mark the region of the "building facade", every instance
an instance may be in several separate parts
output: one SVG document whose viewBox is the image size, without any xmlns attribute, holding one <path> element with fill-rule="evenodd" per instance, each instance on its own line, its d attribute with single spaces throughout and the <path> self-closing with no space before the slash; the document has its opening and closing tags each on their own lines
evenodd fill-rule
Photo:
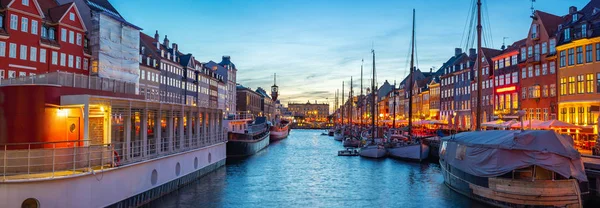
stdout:
<svg viewBox="0 0 600 208">
<path fill-rule="evenodd" d="M 494 81 L 501 76 L 496 76 L 494 75 L 492 58 L 498 55 L 502 52 L 499 50 L 487 48 L 481 48 L 479 59 L 475 64 L 473 71 L 475 73 L 478 65 L 481 64 L 481 93 L 482 91 L 481 100 L 481 123 L 491 121 L 494 114 L 494 106 L 493 102 L 494 96 L 494 88 L 498 83 Z M 477 84 L 478 74 L 474 73 L 473 77 L 470 89 L 471 89 L 471 116 L 472 120 L 471 125 L 471 129 L 476 129 L 476 123 L 477 107 L 480 103 L 478 101 L 478 82 Z M 511 61 L 506 64 L 510 65 Z"/>
<path fill-rule="evenodd" d="M 555 36 L 558 25 L 562 23 L 562 18 L 554 15 L 539 11 L 535 11 L 526 41 L 525 45 L 521 49 L 521 60 L 525 60 L 518 65 L 521 70 L 521 78 L 520 82 L 521 88 L 521 108 L 527 112 L 527 119 L 548 120 L 556 118 L 558 99 L 556 92 L 557 77 L 556 68 L 556 40 Z M 578 55 L 582 55 L 582 51 L 578 51 Z"/>
<path fill-rule="evenodd" d="M 519 82 L 519 77 L 520 69 L 518 64 L 521 59 L 519 54 L 521 47 L 525 45 L 526 39 L 522 39 L 505 48 L 500 55 L 492 57 L 492 59 L 494 66 L 494 83 L 495 87 L 493 97 L 489 101 L 493 103 L 494 109 L 494 113 L 491 120 L 503 119 L 501 120 L 519 119 L 517 112 L 521 109 L 519 96 L 520 94 L 521 86 Z"/>
<path fill-rule="evenodd" d="M 241 112 L 244 112 L 249 113 L 255 116 L 259 116 L 262 114 L 261 103 L 261 98 L 260 94 L 248 88 L 241 85 L 237 85 L 237 90 L 236 94 L 237 98 L 238 98 L 236 102 L 237 104 L 236 109 Z"/>
<path fill-rule="evenodd" d="M 592 1 L 581 10 L 574 7 L 569 7 L 569 14 L 566 15 L 557 36 L 558 42 L 556 49 L 558 53 L 558 89 L 559 93 L 558 100 L 558 119 L 562 121 L 581 126 L 580 135 L 591 137 L 599 132 L 596 126 L 600 110 L 600 69 L 600 37 L 598 29 L 593 23 L 599 19 L 598 14 L 600 10 L 594 6 L 596 1 Z"/>
<path fill-rule="evenodd" d="M 232 89 L 236 89 L 237 73 L 237 69 L 234 63 L 231 62 L 231 57 L 229 56 L 224 56 L 223 55 L 222 60 L 219 64 L 221 66 L 227 69 L 227 82 L 226 89 L 227 89 L 226 106 L 225 113 L 229 115 L 230 114 L 234 114 L 236 111 L 236 91 Z"/>
<path fill-rule="evenodd" d="M 7 0 L 0 2 L 0 79 L 5 79 L 30 76 L 58 71 L 88 75 L 91 53 L 89 49 L 86 35 L 88 31 L 81 17 L 79 8 L 73 3 L 58 4 L 53 0 Z"/>
<path fill-rule="evenodd" d="M 312 103 L 308 102 L 306 103 L 288 103 L 288 110 L 296 117 L 302 117 L 305 122 L 326 122 L 329 114 L 329 104 L 325 103 Z M 346 119 L 347 115 L 344 115 L 344 119 Z M 346 113 L 348 112 L 343 112 Z"/>
</svg>

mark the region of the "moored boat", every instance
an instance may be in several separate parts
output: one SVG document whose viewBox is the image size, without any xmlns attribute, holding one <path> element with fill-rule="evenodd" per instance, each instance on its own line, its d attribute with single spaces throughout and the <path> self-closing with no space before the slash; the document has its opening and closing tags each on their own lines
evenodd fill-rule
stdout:
<svg viewBox="0 0 600 208">
<path fill-rule="evenodd" d="M 328 136 L 334 136 L 334 129 L 332 128 L 331 127 L 328 131 Z"/>
<path fill-rule="evenodd" d="M 422 143 L 418 141 L 414 143 L 410 142 L 402 143 L 400 142 L 392 143 L 392 146 L 388 147 L 388 153 L 390 157 L 400 159 L 418 161 L 420 162 L 428 158 L 430 149 L 428 145 Z"/>
<path fill-rule="evenodd" d="M 268 146 L 270 142 L 268 138 L 270 134 L 269 131 L 269 127 L 267 124 L 265 117 L 258 117 L 253 121 L 246 121 L 245 125 L 241 125 L 237 128 L 230 128 L 230 132 L 228 133 L 227 154 L 228 157 L 243 157 L 250 156 L 258 152 Z"/>
<path fill-rule="evenodd" d="M 343 147 L 359 147 L 361 143 L 361 140 L 356 137 L 352 136 L 347 136 L 349 137 L 344 138 L 343 143 L 342 141 Z"/>
<path fill-rule="evenodd" d="M 341 129 L 336 129 L 334 133 L 334 140 L 338 141 L 342 141 L 344 137 L 343 132 L 343 130 Z"/>
<path fill-rule="evenodd" d="M 360 156 L 365 157 L 372 158 L 376 159 L 385 157 L 387 152 L 385 146 L 380 144 L 370 143 L 360 148 L 359 153 Z"/>
<path fill-rule="evenodd" d="M 558 134 L 553 131 L 537 131 L 498 131 L 466 132 L 443 138 L 440 150 L 440 162 L 445 184 L 452 189 L 473 199 L 498 207 L 582 207 L 582 195 L 587 195 L 587 179 L 580 154 L 573 146 L 573 140 L 568 136 Z"/>
<path fill-rule="evenodd" d="M 281 120 L 277 122 L 270 127 L 270 140 L 271 142 L 281 140 L 287 138 L 288 134 L 289 136 L 290 128 L 289 129 L 290 122 L 286 120 Z"/>
</svg>

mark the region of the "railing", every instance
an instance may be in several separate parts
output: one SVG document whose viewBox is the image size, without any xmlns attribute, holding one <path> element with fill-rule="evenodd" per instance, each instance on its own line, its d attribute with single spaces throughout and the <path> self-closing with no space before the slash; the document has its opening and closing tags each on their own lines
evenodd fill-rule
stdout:
<svg viewBox="0 0 600 208">
<path fill-rule="evenodd" d="M 120 81 L 112 79 L 90 76 L 79 74 L 64 72 L 53 72 L 51 73 L 41 74 L 32 76 L 13 78 L 2 80 L 0 80 L 0 86 L 15 85 L 42 84 L 47 84 L 78 88 L 108 91 L 117 93 L 136 94 L 136 88 L 135 83 Z"/>
<path fill-rule="evenodd" d="M 190 138 L 184 137 L 183 144 L 178 147 L 173 144 L 181 142 L 179 137 L 173 138 L 170 143 L 168 138 L 162 138 L 158 144 L 155 138 L 149 138 L 144 148 L 142 140 L 131 141 L 128 145 L 124 142 L 83 146 L 84 141 L 72 141 L 41 143 L 30 143 L 8 144 L 0 145 L 0 181 L 14 181 L 55 178 L 91 173 L 94 171 L 99 171 L 129 164 L 133 164 L 151 159 L 179 153 L 220 143 L 226 141 L 226 132 L 202 135 L 194 135 Z"/>
</svg>

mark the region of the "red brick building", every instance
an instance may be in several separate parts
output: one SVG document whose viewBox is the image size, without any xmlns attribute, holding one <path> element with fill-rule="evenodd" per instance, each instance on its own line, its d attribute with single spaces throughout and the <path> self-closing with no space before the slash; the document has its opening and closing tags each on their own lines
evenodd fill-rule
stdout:
<svg viewBox="0 0 600 208">
<path fill-rule="evenodd" d="M 519 81 L 519 69 L 518 64 L 520 60 L 519 57 L 520 48 L 525 45 L 526 39 L 522 39 L 505 48 L 502 53 L 492 58 L 494 65 L 494 82 L 495 86 L 494 91 L 494 111 L 493 120 L 500 119 L 508 120 L 513 119 L 519 119 L 517 112 L 520 108 L 520 101 L 519 97 L 521 88 Z"/>
<path fill-rule="evenodd" d="M 557 84 L 556 61 L 556 34 L 558 27 L 563 21 L 561 17 L 543 12 L 539 11 L 535 11 L 526 42 L 525 46 L 521 48 L 521 57 L 524 61 L 519 64 L 521 70 L 520 83 L 522 88 L 521 95 L 521 108 L 527 112 L 527 119 L 532 119 L 545 120 L 556 119 L 557 111 L 557 95 L 556 90 Z"/>
<path fill-rule="evenodd" d="M 53 0 L 0 0 L 0 79 L 28 76 L 58 71 L 63 71 L 81 74 L 89 74 L 89 59 L 91 55 L 86 46 L 87 44 L 85 34 L 87 30 L 74 3 L 59 5 Z"/>
<path fill-rule="evenodd" d="M 501 52 L 500 50 L 488 48 L 481 48 L 480 54 L 478 54 L 479 60 L 476 61 L 473 71 L 476 72 L 478 64 L 481 64 L 481 70 L 480 74 L 482 75 L 481 85 L 482 89 L 481 90 L 482 94 L 481 99 L 481 123 L 491 121 L 494 114 L 494 110 L 493 99 L 494 89 L 495 83 L 494 82 L 495 76 L 492 63 L 492 58 L 500 54 Z M 474 72 L 470 90 L 472 88 L 471 97 L 471 103 L 472 129 L 476 129 L 476 117 L 478 101 L 477 94 L 478 94 L 477 87 L 477 73 Z"/>
</svg>

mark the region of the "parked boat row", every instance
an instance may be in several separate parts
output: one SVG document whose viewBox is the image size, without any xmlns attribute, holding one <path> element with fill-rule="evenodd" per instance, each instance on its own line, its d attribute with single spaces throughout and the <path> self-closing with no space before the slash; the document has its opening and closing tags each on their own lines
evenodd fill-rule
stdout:
<svg viewBox="0 0 600 208">
<path fill-rule="evenodd" d="M 258 117 L 254 118 L 251 116 L 237 116 L 226 120 L 229 132 L 228 132 L 227 155 L 229 157 L 246 157 L 255 154 L 268 146 L 272 142 L 281 140 L 287 138 L 291 129 L 289 128 L 290 122 L 283 119 L 276 119 L 274 125 L 267 121 L 266 117 Z"/>
</svg>

